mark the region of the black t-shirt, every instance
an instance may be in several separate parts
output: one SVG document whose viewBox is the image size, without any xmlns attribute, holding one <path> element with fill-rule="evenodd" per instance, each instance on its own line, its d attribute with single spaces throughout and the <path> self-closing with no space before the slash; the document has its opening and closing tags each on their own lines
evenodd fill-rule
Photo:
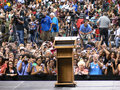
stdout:
<svg viewBox="0 0 120 90">
<path fill-rule="evenodd" d="M 120 60 L 119 59 L 117 63 L 120 64 Z"/>
<path fill-rule="evenodd" d="M 21 23 L 17 21 L 16 25 L 16 29 L 19 30 L 24 30 L 24 24 Z M 20 21 L 24 21 L 24 19 L 25 18 L 22 17 L 18 18 Z"/>
<path fill-rule="evenodd" d="M 113 74 L 112 68 L 113 67 L 109 66 L 107 68 L 107 75 L 112 76 Z M 110 60 L 111 63 L 112 61 L 113 65 L 113 66 L 115 70 L 115 61 L 114 60 Z M 109 61 L 108 60 L 108 62 L 109 62 Z"/>
<path fill-rule="evenodd" d="M 16 68 L 14 67 L 12 72 L 11 73 L 8 67 L 6 70 L 6 74 L 16 74 L 17 72 Z"/>
<path fill-rule="evenodd" d="M 5 33 L 5 24 L 2 24 L 1 27 L 1 32 L 4 33 Z"/>
<path fill-rule="evenodd" d="M 24 16 L 24 10 L 21 10 L 20 15 L 23 16 Z"/>
<path fill-rule="evenodd" d="M 112 69 L 109 65 L 107 69 L 107 74 L 108 76 L 112 76 L 113 74 L 113 73 Z"/>
<path fill-rule="evenodd" d="M 103 60 L 103 63 L 105 66 L 108 61 L 106 58 L 105 54 L 104 56 L 101 56 L 98 58 Z"/>
</svg>

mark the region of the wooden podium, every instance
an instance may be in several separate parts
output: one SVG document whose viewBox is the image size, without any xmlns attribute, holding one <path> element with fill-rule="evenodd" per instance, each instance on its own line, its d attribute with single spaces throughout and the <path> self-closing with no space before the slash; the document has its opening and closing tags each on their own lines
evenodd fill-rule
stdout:
<svg viewBox="0 0 120 90">
<path fill-rule="evenodd" d="M 54 46 L 57 50 L 57 60 L 56 64 L 57 70 L 57 84 L 56 82 L 55 86 L 76 86 L 76 84 L 74 82 L 74 76 L 73 67 L 74 63 L 73 56 L 73 48 L 75 47 L 76 43 L 76 37 L 55 37 Z"/>
</svg>

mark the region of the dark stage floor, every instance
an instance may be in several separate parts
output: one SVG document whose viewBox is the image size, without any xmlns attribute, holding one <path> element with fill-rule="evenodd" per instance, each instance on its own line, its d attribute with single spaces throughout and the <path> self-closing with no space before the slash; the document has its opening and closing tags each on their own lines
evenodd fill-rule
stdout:
<svg viewBox="0 0 120 90">
<path fill-rule="evenodd" d="M 75 81 L 77 82 L 77 86 L 75 87 L 54 87 L 55 81 L 0 81 L 0 90 L 120 90 L 120 81 Z"/>
</svg>

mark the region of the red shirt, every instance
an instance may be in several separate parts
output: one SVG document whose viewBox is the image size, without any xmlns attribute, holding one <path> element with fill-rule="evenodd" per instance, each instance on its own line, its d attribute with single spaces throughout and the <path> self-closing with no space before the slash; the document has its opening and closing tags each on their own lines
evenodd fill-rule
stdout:
<svg viewBox="0 0 120 90">
<path fill-rule="evenodd" d="M 36 13 L 36 11 L 31 12 L 35 15 Z"/>
<path fill-rule="evenodd" d="M 108 0 L 109 5 L 111 2 L 111 0 Z"/>
<path fill-rule="evenodd" d="M 77 23 L 76 24 L 78 29 L 79 29 L 81 24 L 83 23 L 84 19 L 78 19 Z"/>
<path fill-rule="evenodd" d="M 97 37 L 99 37 L 100 34 L 99 29 L 97 29 L 95 30 L 96 36 Z"/>
<path fill-rule="evenodd" d="M 0 74 L 3 74 L 5 69 L 7 68 L 7 64 L 3 64 L 0 69 Z"/>
</svg>

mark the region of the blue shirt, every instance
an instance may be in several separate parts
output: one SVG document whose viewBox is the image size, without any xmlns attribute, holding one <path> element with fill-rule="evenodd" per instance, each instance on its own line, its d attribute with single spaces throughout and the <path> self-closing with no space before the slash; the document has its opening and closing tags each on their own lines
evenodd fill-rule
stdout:
<svg viewBox="0 0 120 90">
<path fill-rule="evenodd" d="M 63 5 L 60 5 L 59 8 L 62 9 Z"/>
<path fill-rule="evenodd" d="M 29 64 L 25 64 L 24 62 L 21 61 L 23 60 L 19 60 L 17 64 L 17 71 L 18 75 L 29 75 L 28 71 L 27 73 L 28 65 Z M 18 71 L 18 67 L 20 66 L 20 63 L 22 63 L 22 67 L 20 71 Z M 30 65 L 30 69 L 32 69 L 32 62 Z"/>
<path fill-rule="evenodd" d="M 102 75 L 102 70 L 101 70 L 99 65 L 98 64 L 94 64 L 94 62 L 90 63 L 89 75 Z"/>
<path fill-rule="evenodd" d="M 97 20 L 99 20 L 94 17 L 93 17 L 89 20 L 95 24 L 93 25 L 97 25 Z"/>
<path fill-rule="evenodd" d="M 58 20 L 57 17 L 55 17 L 52 19 L 52 23 L 54 23 L 52 26 L 51 32 L 55 32 L 59 32 Z M 56 28 L 56 31 L 54 29 L 52 28 Z M 55 24 L 55 25 L 54 26 L 54 24 Z"/>
<path fill-rule="evenodd" d="M 48 16 L 47 16 L 41 20 L 41 30 L 44 31 L 49 31 L 51 23 L 52 23 L 51 18 Z"/>
<path fill-rule="evenodd" d="M 92 31 L 91 27 L 88 23 L 86 28 L 83 23 L 80 27 L 80 31 L 84 33 L 87 33 Z"/>
<path fill-rule="evenodd" d="M 75 7 L 75 10 L 76 12 L 78 7 L 77 4 L 76 4 L 71 7 Z"/>
<path fill-rule="evenodd" d="M 37 28 L 37 24 L 36 26 L 35 22 L 32 22 L 30 25 L 30 30 L 36 30 Z"/>
</svg>

